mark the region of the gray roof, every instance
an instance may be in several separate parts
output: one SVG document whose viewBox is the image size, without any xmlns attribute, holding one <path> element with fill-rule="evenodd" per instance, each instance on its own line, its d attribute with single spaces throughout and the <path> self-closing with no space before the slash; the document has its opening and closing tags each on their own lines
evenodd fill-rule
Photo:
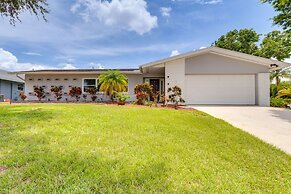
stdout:
<svg viewBox="0 0 291 194">
<path fill-rule="evenodd" d="M 37 70 L 33 70 L 25 71 L 13 72 L 16 73 L 23 73 L 40 72 L 102 72 L 110 70 L 115 70 L 123 72 L 128 72 L 139 71 L 139 69 L 137 68 L 129 68 L 127 69 L 53 69 Z"/>
<path fill-rule="evenodd" d="M 10 74 L 9 72 L 4 70 L 0 70 L 0 80 L 4 80 L 16 82 L 23 83 L 25 82 L 14 74 Z"/>
</svg>

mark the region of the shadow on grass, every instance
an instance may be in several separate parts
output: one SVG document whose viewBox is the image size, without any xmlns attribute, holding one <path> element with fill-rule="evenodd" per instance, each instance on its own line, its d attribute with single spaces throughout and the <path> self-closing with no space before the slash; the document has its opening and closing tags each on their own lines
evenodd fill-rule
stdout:
<svg viewBox="0 0 291 194">
<path fill-rule="evenodd" d="M 16 156 L 8 156 L 13 160 L 17 157 L 21 157 L 24 163 L 23 167 L 8 167 L 3 176 L 0 176 L 0 192 L 41 193 L 117 193 L 134 193 L 149 192 L 153 193 L 160 192 L 169 192 L 169 184 L 167 180 L 167 170 L 165 164 L 153 161 L 149 162 L 144 162 L 140 164 L 129 161 L 118 159 L 112 159 L 96 154 L 91 154 L 85 155 L 75 152 L 64 153 L 50 150 L 47 146 L 38 152 L 27 154 L 23 154 Z"/>
</svg>

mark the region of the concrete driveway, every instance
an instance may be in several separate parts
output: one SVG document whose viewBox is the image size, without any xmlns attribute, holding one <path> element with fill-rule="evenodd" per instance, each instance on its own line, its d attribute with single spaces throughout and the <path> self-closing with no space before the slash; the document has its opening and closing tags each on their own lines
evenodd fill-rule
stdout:
<svg viewBox="0 0 291 194">
<path fill-rule="evenodd" d="M 193 108 L 207 113 L 217 118 L 222 119 L 236 127 L 237 127 L 277 147 L 291 155 L 291 110 L 275 108 L 268 107 L 246 106 L 202 106 L 198 105 L 196 106 L 190 106 Z"/>
</svg>

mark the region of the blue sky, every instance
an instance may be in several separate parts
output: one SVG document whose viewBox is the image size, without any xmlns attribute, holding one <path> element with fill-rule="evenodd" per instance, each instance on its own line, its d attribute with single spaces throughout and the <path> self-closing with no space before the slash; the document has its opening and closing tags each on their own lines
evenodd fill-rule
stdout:
<svg viewBox="0 0 291 194">
<path fill-rule="evenodd" d="M 262 4 L 257 0 L 114 0 L 110 1 L 88 0 L 48 0 L 50 12 L 47 23 L 26 12 L 21 15 L 22 23 L 17 23 L 15 27 L 10 25 L 7 18 L 0 18 L 0 69 L 13 70 L 43 69 L 50 68 L 135 68 L 142 64 L 167 57 L 173 54 L 181 53 L 209 46 L 220 36 L 233 29 L 248 28 L 254 28 L 258 33 L 265 34 L 280 27 L 272 26 L 271 18 L 276 14 L 269 4 Z"/>
</svg>

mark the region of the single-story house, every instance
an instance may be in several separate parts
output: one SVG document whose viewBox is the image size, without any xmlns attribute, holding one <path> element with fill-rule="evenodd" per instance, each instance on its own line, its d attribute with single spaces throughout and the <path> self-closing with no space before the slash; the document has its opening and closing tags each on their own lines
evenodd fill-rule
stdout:
<svg viewBox="0 0 291 194">
<path fill-rule="evenodd" d="M 165 92 L 167 96 L 167 89 L 176 85 L 182 89 L 182 96 L 185 100 L 187 104 L 209 104 L 250 105 L 269 106 L 269 86 L 270 82 L 269 75 L 270 70 L 280 69 L 291 65 L 287 63 L 277 61 L 214 47 L 207 48 L 182 54 L 142 65 L 137 69 L 118 69 L 128 77 L 128 93 L 132 96 L 131 100 L 135 100 L 134 93 L 134 88 L 136 84 L 148 82 L 152 85 L 156 91 Z M 54 86 L 63 86 L 64 93 L 63 100 L 71 99 L 68 95 L 70 88 L 76 86 L 81 87 L 84 93 L 86 88 L 98 85 L 98 76 L 106 70 L 102 69 L 73 69 L 71 70 L 42 70 L 15 72 L 18 74 L 25 74 L 25 84 L 26 82 L 25 92 L 28 96 L 28 100 L 36 100 L 33 91 L 34 86 L 43 86 L 47 92 L 47 99 L 53 99 L 50 93 L 50 88 Z M 101 94 L 98 98 L 107 98 Z"/>
<path fill-rule="evenodd" d="M 2 101 L 5 99 L 9 99 L 15 101 L 17 101 L 19 98 L 19 93 L 23 91 L 24 89 L 24 80 L 14 74 L 8 74 L 10 73 L 4 70 L 0 70 L 0 101 Z"/>
</svg>

